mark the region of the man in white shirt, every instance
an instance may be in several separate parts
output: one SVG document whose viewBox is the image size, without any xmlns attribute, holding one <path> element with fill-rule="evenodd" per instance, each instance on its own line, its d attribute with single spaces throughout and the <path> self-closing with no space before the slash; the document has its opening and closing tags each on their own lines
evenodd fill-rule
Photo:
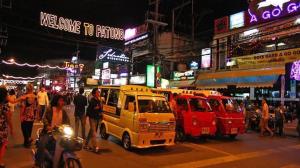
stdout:
<svg viewBox="0 0 300 168">
<path fill-rule="evenodd" d="M 37 116 L 40 121 L 42 119 L 46 108 L 49 104 L 49 101 L 47 92 L 46 92 L 44 87 L 41 87 L 40 91 L 39 91 L 37 96 L 38 98 L 39 111 L 39 115 Z"/>
</svg>

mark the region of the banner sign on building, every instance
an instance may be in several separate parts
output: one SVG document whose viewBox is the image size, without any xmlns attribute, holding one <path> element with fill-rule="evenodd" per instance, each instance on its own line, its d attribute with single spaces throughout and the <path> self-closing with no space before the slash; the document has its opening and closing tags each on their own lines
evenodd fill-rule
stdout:
<svg viewBox="0 0 300 168">
<path fill-rule="evenodd" d="M 214 30 L 215 34 L 224 33 L 229 31 L 229 19 L 227 15 L 226 17 L 220 18 L 215 20 L 214 23 Z"/>
<path fill-rule="evenodd" d="M 258 67 L 256 68 L 263 67 L 268 67 L 280 65 L 284 65 L 287 63 L 293 62 L 299 60 L 300 60 L 300 48 L 298 48 L 294 49 L 285 50 L 270 52 L 262 53 L 246 56 L 239 57 L 233 58 L 231 59 L 235 59 L 238 67 L 243 69 L 245 68 L 249 68 Z"/>
<path fill-rule="evenodd" d="M 295 15 L 300 13 L 300 7 L 299 9 L 300 4 L 300 0 L 252 0 L 249 5 L 248 14 L 248 19 L 249 25 L 251 25 L 268 21 L 270 21 L 290 15 Z"/>
<path fill-rule="evenodd" d="M 59 17 L 59 16 L 53 14 L 49 14 L 44 12 L 40 12 L 40 25 L 46 27 L 59 30 L 77 34 L 82 34 L 86 36 L 101 38 L 116 40 L 124 40 L 124 36 L 125 34 L 124 29 L 112 27 L 101 25 L 95 25 L 87 22 L 83 22 L 63 17 Z"/>
<path fill-rule="evenodd" d="M 112 62 L 128 63 L 130 62 L 130 58 L 124 54 L 122 50 L 108 47 L 98 47 L 97 52 L 96 60 L 100 60 L 105 62 L 114 61 Z"/>
</svg>

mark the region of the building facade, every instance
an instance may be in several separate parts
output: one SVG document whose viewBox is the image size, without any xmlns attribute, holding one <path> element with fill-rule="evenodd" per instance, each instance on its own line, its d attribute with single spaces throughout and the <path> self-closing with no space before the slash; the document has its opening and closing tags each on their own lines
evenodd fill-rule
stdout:
<svg viewBox="0 0 300 168">
<path fill-rule="evenodd" d="M 275 101 L 299 101 L 299 74 L 297 65 L 300 58 L 300 0 L 283 1 L 269 0 L 253 0 L 249 2 L 249 9 L 245 11 L 215 20 L 215 32 L 211 46 L 212 52 L 211 67 L 205 70 L 200 70 L 197 76 L 196 86 L 201 89 L 217 89 L 233 96 L 242 98 L 248 96 L 253 100 L 266 96 Z"/>
</svg>

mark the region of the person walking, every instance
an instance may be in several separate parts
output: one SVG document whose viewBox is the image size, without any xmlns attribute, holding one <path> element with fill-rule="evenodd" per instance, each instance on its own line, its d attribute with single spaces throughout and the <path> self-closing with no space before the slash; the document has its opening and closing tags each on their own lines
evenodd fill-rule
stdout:
<svg viewBox="0 0 300 168">
<path fill-rule="evenodd" d="M 8 103 L 10 110 L 11 113 L 14 113 L 15 109 L 15 103 L 13 102 L 16 102 L 16 98 L 17 100 L 16 95 L 14 89 L 11 89 L 9 92 L 8 99 Z"/>
<path fill-rule="evenodd" d="M 296 112 L 296 116 L 298 121 L 297 126 L 296 128 L 299 136 L 300 138 L 300 102 L 299 100 L 296 106 L 297 108 Z"/>
<path fill-rule="evenodd" d="M 259 136 L 264 136 L 264 132 L 267 131 L 269 132 L 271 136 L 273 136 L 273 132 L 271 130 L 268 125 L 269 117 L 269 107 L 267 103 L 265 98 L 263 98 L 262 101 L 262 116 L 260 126 L 261 124 L 261 135 Z"/>
<path fill-rule="evenodd" d="M 38 99 L 38 108 L 39 110 L 37 116 L 39 121 L 43 120 L 42 119 L 47 106 L 49 105 L 49 100 L 48 95 L 45 89 L 45 87 L 41 87 L 41 88 L 37 95 Z"/>
<path fill-rule="evenodd" d="M 7 103 L 8 98 L 7 95 L 7 91 L 5 87 L 0 87 L 0 168 L 5 168 L 4 162 L 3 159 L 4 156 L 7 148 L 8 142 L 8 137 L 9 131 L 10 129 L 10 134 L 13 135 L 13 129 L 11 119 L 10 111 L 9 111 L 10 109 Z"/>
<path fill-rule="evenodd" d="M 283 104 L 279 103 L 278 106 L 275 111 L 276 128 L 277 131 L 278 129 L 278 134 L 279 136 L 283 136 L 283 129 L 285 117 L 284 114 L 284 108 Z"/>
<path fill-rule="evenodd" d="M 37 110 L 37 98 L 35 94 L 33 92 L 33 85 L 31 84 L 27 84 L 26 89 L 26 94 L 20 97 L 21 98 L 16 101 L 21 101 L 20 120 L 21 118 L 21 127 L 24 139 L 24 144 L 22 145 L 27 148 L 31 146 L 32 138 L 31 140 L 32 129 L 35 118 L 35 113 Z"/>
<path fill-rule="evenodd" d="M 79 129 L 79 123 L 81 126 L 81 131 L 83 140 L 84 139 L 86 139 L 85 129 L 86 119 L 85 108 L 87 105 L 87 98 L 83 95 L 84 91 L 84 88 L 80 88 L 79 90 L 79 94 L 78 95 L 74 97 L 74 102 L 73 100 L 75 107 L 75 135 L 77 138 Z"/>
<path fill-rule="evenodd" d="M 93 97 L 92 97 L 88 107 L 87 110 L 87 116 L 89 117 L 89 121 L 90 127 L 89 133 L 86 140 L 85 148 L 87 149 L 91 149 L 95 152 L 97 153 L 99 152 L 99 148 L 96 141 L 96 132 L 98 123 L 102 120 L 102 105 L 100 99 L 100 93 L 98 89 L 96 88 L 95 87 L 92 91 L 92 93 Z M 91 142 L 91 146 L 89 146 L 90 140 Z"/>
</svg>

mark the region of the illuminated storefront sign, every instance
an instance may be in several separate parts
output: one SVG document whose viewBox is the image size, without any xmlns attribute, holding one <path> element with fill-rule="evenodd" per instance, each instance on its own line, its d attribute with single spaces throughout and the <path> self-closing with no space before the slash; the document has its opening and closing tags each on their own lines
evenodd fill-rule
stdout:
<svg viewBox="0 0 300 168">
<path fill-rule="evenodd" d="M 291 49 L 278 51 L 261 53 L 252 55 L 237 57 L 232 58 L 230 59 L 235 60 L 239 68 L 244 69 L 252 68 L 254 67 L 258 68 L 263 67 L 271 67 L 280 65 L 284 65 L 287 63 L 293 62 L 299 60 L 300 60 L 300 48 L 295 48 L 297 49 Z"/>
<path fill-rule="evenodd" d="M 204 48 L 206 49 L 202 49 L 201 56 L 201 68 L 210 68 L 211 66 L 211 49 L 209 48 Z"/>
<path fill-rule="evenodd" d="M 215 20 L 214 23 L 214 30 L 215 34 L 224 33 L 228 31 L 229 31 L 229 18 L 230 17 L 226 16 Z"/>
<path fill-rule="evenodd" d="M 243 27 L 245 24 L 245 16 L 244 12 L 240 12 L 235 14 L 234 14 L 230 16 L 230 29 L 233 29 Z"/>
<path fill-rule="evenodd" d="M 299 13 L 300 11 L 300 0 L 255 0 L 251 2 L 251 3 L 248 10 L 249 20 L 249 24 L 253 24 L 261 22 L 268 21 L 285 16 Z"/>
<path fill-rule="evenodd" d="M 142 75 L 140 76 L 132 76 L 130 79 L 130 84 L 145 84 L 146 82 L 146 76 Z"/>
<path fill-rule="evenodd" d="M 181 72 L 174 72 L 173 75 L 174 76 L 173 80 L 190 80 L 195 79 L 194 75 L 194 71 L 192 69 L 191 71 Z"/>
<path fill-rule="evenodd" d="M 84 66 L 84 64 L 76 64 L 69 62 L 65 62 L 65 66 L 66 68 L 70 68 L 71 70 L 78 69 L 80 70 L 80 72 L 83 70 Z"/>
<path fill-rule="evenodd" d="M 190 69 L 195 70 L 196 70 L 200 67 L 199 66 L 198 62 L 194 61 L 193 60 L 190 64 Z"/>
<path fill-rule="evenodd" d="M 153 65 L 147 65 L 146 70 L 147 75 L 146 76 L 146 85 L 149 87 L 154 87 L 155 85 L 156 79 L 155 81 L 155 77 L 154 73 L 155 74 L 154 70 L 155 70 Z M 160 73 L 160 67 L 157 67 L 157 74 Z"/>
<path fill-rule="evenodd" d="M 292 66 L 291 71 L 290 78 L 295 80 L 300 81 L 300 61 L 297 61 L 293 63 Z"/>
<path fill-rule="evenodd" d="M 111 70 L 109 69 L 103 69 L 102 72 L 102 78 L 100 79 L 106 80 L 111 78 Z"/>
<path fill-rule="evenodd" d="M 108 61 L 120 62 L 124 62 L 126 63 L 130 62 L 129 56 L 128 58 L 121 50 L 107 47 L 100 47 L 102 48 L 98 48 L 97 56 L 97 60 Z"/>
<path fill-rule="evenodd" d="M 106 26 L 100 25 L 95 25 L 90 23 L 84 22 L 62 17 L 58 17 L 57 15 L 45 13 L 46 12 L 40 12 L 40 25 L 46 27 L 77 34 L 83 34 L 86 36 L 93 36 L 99 38 L 103 38 L 117 40 L 124 40 L 124 34 L 125 34 L 123 29 Z"/>
</svg>

